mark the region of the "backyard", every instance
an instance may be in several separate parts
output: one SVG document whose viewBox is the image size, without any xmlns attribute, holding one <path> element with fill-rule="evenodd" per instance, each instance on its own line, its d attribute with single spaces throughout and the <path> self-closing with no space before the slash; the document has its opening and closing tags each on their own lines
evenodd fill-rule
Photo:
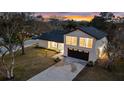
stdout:
<svg viewBox="0 0 124 93">
<path fill-rule="evenodd" d="M 103 64 L 104 64 L 103 62 L 101 66 L 101 63 L 98 63 L 96 64 L 92 67 L 85 67 L 77 76 L 74 80 L 75 81 L 120 81 L 118 80 L 123 81 L 124 79 L 124 60 L 121 59 L 121 60 L 116 61 L 114 64 L 112 71 L 108 71 L 107 68 L 106 70 Z"/>
<path fill-rule="evenodd" d="M 33 76 L 37 74 L 46 69 L 52 65 L 56 63 L 52 58 L 52 56 L 56 54 L 56 52 L 54 51 L 49 50 L 41 48 L 27 47 L 29 48 L 25 48 L 25 50 L 26 54 L 24 55 L 20 55 L 22 54 L 18 52 L 17 56 L 15 58 L 16 61 L 15 66 L 14 72 L 15 76 L 15 80 L 14 78 L 15 81 L 22 80 L 22 81 L 27 80 Z M 5 79 L 0 73 L 0 80 L 5 80 Z M 9 55 L 7 55 L 6 60 L 6 62 L 10 60 Z"/>
</svg>

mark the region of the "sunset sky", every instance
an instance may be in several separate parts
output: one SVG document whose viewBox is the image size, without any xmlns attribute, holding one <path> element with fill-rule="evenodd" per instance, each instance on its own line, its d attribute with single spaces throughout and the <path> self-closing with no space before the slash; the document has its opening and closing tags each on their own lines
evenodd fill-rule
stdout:
<svg viewBox="0 0 124 93">
<path fill-rule="evenodd" d="M 63 16 L 67 18 L 67 19 L 71 19 L 79 21 L 83 20 L 87 21 L 91 21 L 95 15 L 99 15 L 99 12 L 39 12 L 41 13 L 36 13 L 42 15 L 44 17 L 57 16 Z M 114 15 L 117 16 L 124 16 L 124 12 L 114 12 Z"/>
</svg>

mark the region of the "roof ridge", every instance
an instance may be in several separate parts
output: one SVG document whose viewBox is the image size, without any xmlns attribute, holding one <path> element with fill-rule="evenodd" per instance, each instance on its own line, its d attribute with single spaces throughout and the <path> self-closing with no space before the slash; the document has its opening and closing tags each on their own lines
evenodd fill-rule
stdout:
<svg viewBox="0 0 124 93">
<path fill-rule="evenodd" d="M 107 33 L 96 28 L 92 26 L 86 27 L 82 26 L 84 27 L 79 27 L 78 29 L 96 38 L 96 39 L 100 39 L 108 35 L 107 34 Z"/>
</svg>

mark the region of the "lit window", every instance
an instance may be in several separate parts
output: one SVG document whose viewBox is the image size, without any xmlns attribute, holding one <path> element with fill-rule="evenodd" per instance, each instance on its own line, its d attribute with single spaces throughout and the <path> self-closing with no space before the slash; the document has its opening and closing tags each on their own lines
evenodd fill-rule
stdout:
<svg viewBox="0 0 124 93">
<path fill-rule="evenodd" d="M 76 46 L 77 44 L 77 37 L 67 36 L 66 37 L 66 44 L 68 45 L 72 45 Z"/>
<path fill-rule="evenodd" d="M 48 41 L 48 48 L 57 48 L 58 46 L 59 45 L 55 42 Z"/>
<path fill-rule="evenodd" d="M 88 41 L 87 44 L 87 48 L 92 48 L 93 43 L 93 39 L 88 38 L 87 41 Z"/>
<path fill-rule="evenodd" d="M 86 42 L 85 38 L 80 38 L 80 41 L 79 46 L 82 47 L 86 47 Z"/>
<path fill-rule="evenodd" d="M 93 39 L 87 38 L 80 38 L 79 45 L 81 47 L 92 48 L 93 43 Z"/>
<path fill-rule="evenodd" d="M 55 42 L 51 42 L 51 47 L 57 48 L 57 43 Z"/>
</svg>

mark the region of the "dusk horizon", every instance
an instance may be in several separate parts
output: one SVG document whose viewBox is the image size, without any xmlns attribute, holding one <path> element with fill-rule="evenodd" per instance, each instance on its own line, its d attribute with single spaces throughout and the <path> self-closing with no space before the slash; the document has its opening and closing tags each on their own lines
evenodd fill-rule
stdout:
<svg viewBox="0 0 124 93">
<path fill-rule="evenodd" d="M 55 15 L 60 16 L 68 16 L 72 15 L 75 16 L 73 15 L 84 16 L 92 16 L 99 15 L 100 12 L 37 12 L 40 14 L 44 16 L 51 16 Z M 124 12 L 111 12 L 116 16 L 124 16 Z"/>
<path fill-rule="evenodd" d="M 35 14 L 37 15 L 41 15 L 45 18 L 47 18 L 55 16 L 65 17 L 66 19 L 80 21 L 90 21 L 95 17 L 93 16 L 98 16 L 100 12 L 39 12 Z M 122 12 L 111 12 L 116 16 L 118 16 L 123 17 L 124 15 L 124 13 Z"/>
</svg>

